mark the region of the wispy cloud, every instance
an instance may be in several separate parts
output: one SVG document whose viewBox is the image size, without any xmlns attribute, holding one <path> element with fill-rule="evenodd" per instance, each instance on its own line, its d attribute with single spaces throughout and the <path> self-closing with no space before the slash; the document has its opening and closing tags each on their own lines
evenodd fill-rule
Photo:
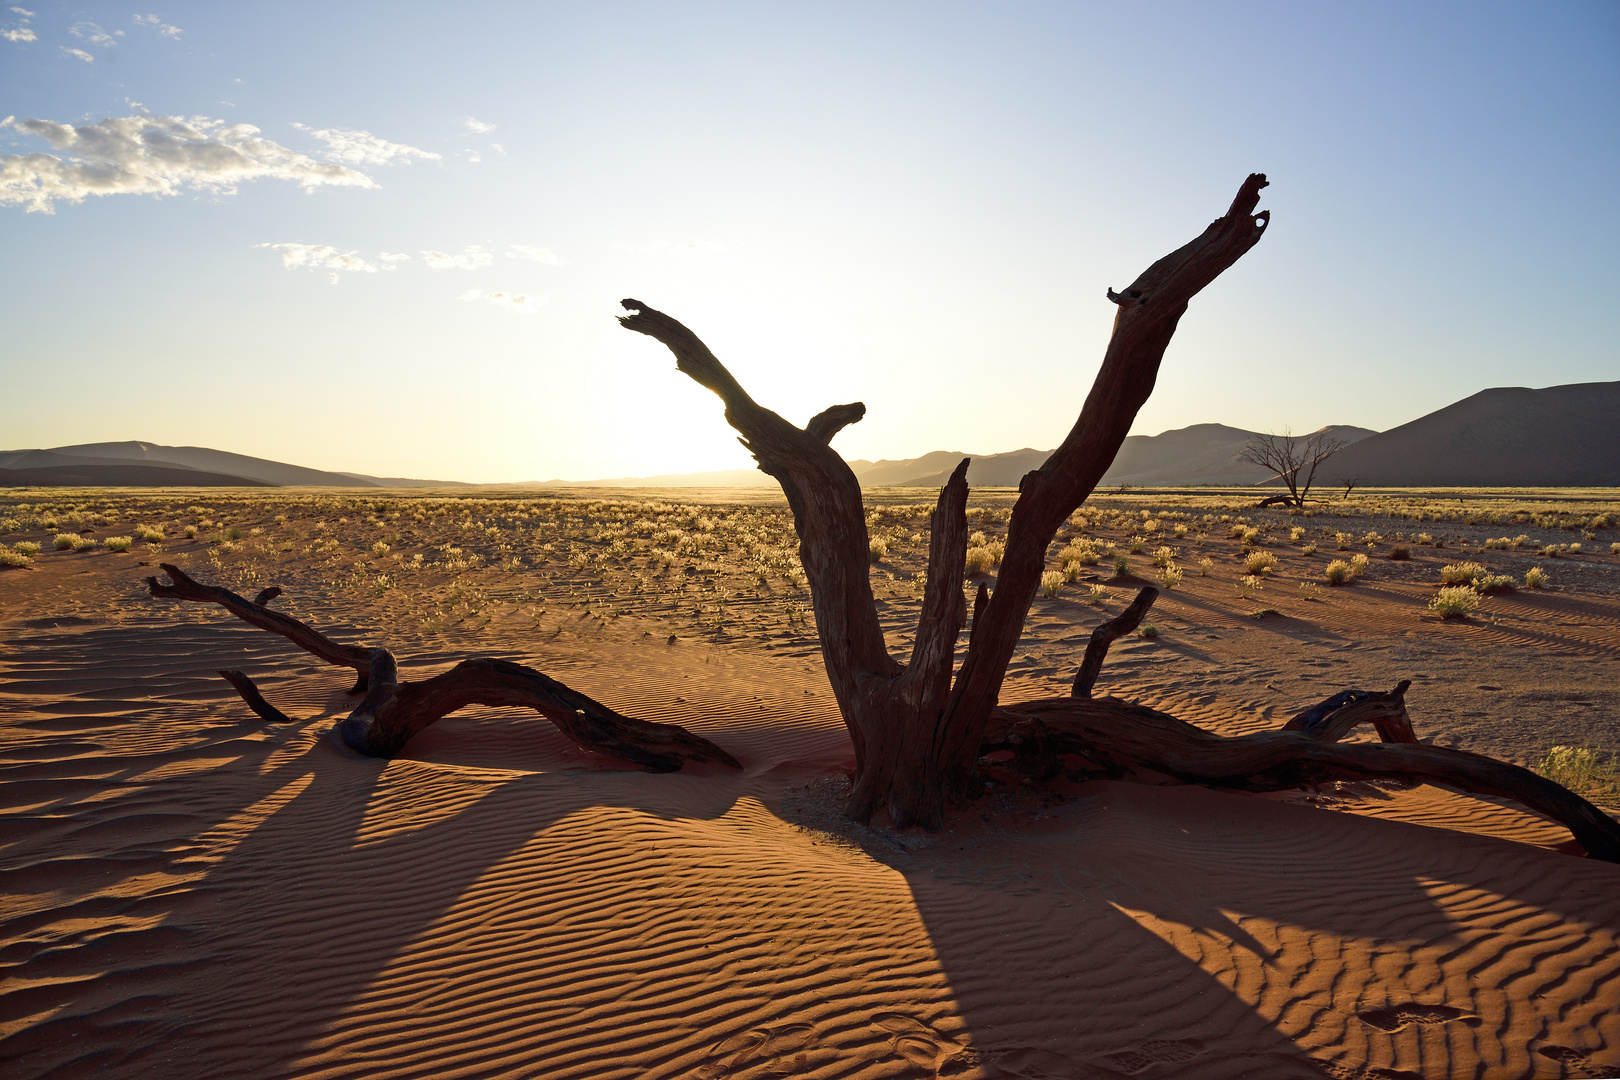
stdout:
<svg viewBox="0 0 1620 1080">
<path fill-rule="evenodd" d="M 496 130 L 496 125 L 492 123 L 488 123 L 481 121 L 469 116 L 464 119 L 464 124 L 469 131 L 478 134 L 486 134 Z"/>
<path fill-rule="evenodd" d="M 180 28 L 174 25 L 164 23 L 155 15 L 149 14 L 144 16 L 137 14 L 133 17 L 136 25 L 153 29 L 164 36 L 178 40 L 183 32 Z"/>
<path fill-rule="evenodd" d="M 563 266 L 567 264 L 548 248 L 525 245 L 511 244 L 508 248 L 507 254 L 509 258 L 518 258 L 530 260 L 553 266 Z"/>
<path fill-rule="evenodd" d="M 298 130 L 307 132 L 328 145 L 325 157 L 358 165 L 384 165 L 399 161 L 407 162 L 413 157 L 434 160 L 442 159 L 440 154 L 403 144 L 388 141 L 363 130 L 329 129 L 313 129 L 297 122 L 291 125 Z"/>
<path fill-rule="evenodd" d="M 93 63 L 95 59 L 93 55 L 83 50 L 64 46 L 59 46 L 61 50 L 65 55 L 79 59 L 87 63 Z"/>
<path fill-rule="evenodd" d="M 375 182 L 361 172 L 333 163 L 320 162 L 261 137 L 258 127 L 199 117 L 137 115 L 74 127 L 48 120 L 5 118 L 0 124 L 43 139 L 66 156 L 38 153 L 0 156 L 0 205 L 24 205 L 29 212 L 53 213 L 56 200 L 79 204 L 87 197 L 126 194 L 177 195 L 184 189 L 234 195 L 240 182 L 262 178 L 289 180 L 310 191 L 322 186 L 376 187 Z"/>
<path fill-rule="evenodd" d="M 467 248 L 462 254 L 453 255 L 440 251 L 432 250 L 420 252 L 428 267 L 435 270 L 456 269 L 472 269 L 489 266 L 493 260 L 492 255 L 482 247 L 474 245 Z"/>
<path fill-rule="evenodd" d="M 87 21 L 81 21 L 72 25 L 68 30 L 72 35 L 96 45 L 104 47 L 110 47 L 116 44 L 115 36 L 124 36 L 122 31 L 116 31 L 111 35 L 96 23 Z"/>
<path fill-rule="evenodd" d="M 339 271 L 373 273 L 378 272 L 378 267 L 362 259 L 356 251 L 342 252 L 329 245 L 314 245 L 295 243 L 262 243 L 253 246 L 280 251 L 285 269 L 328 270 L 331 284 L 338 284 Z"/>
<path fill-rule="evenodd" d="M 472 302 L 481 300 L 508 312 L 526 314 L 534 312 L 539 304 L 546 302 L 547 298 L 502 292 L 487 293 L 479 289 L 471 289 L 461 294 L 460 300 Z"/>
<path fill-rule="evenodd" d="M 384 268 L 393 269 L 392 264 L 408 261 L 412 258 L 409 254 L 403 253 L 395 253 L 383 252 L 379 254 L 379 259 L 384 263 L 389 265 Z"/>
<path fill-rule="evenodd" d="M 27 43 L 37 41 L 37 35 L 29 26 L 27 20 L 35 14 L 19 6 L 13 6 L 9 9 L 14 13 L 23 17 L 15 28 L 0 29 L 0 37 L 17 44 Z"/>
</svg>

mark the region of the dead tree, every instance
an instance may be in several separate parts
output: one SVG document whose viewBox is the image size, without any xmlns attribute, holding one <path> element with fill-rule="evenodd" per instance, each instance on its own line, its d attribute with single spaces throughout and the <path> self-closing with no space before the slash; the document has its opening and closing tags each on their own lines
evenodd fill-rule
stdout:
<svg viewBox="0 0 1620 1080">
<path fill-rule="evenodd" d="M 1265 177 L 1256 173 L 1245 180 L 1230 210 L 1193 241 L 1150 266 L 1124 293 L 1107 292 L 1119 309 L 1105 359 L 1076 425 L 1052 457 L 1021 481 L 996 590 L 979 589 L 966 658 L 954 671 L 955 649 L 967 613 L 962 584 L 967 540 L 965 459 L 944 486 L 932 516 L 927 585 L 910 662 L 902 664 L 886 648 L 869 582 L 869 549 L 860 484 L 829 441 L 866 411 L 860 403 L 831 406 L 800 429 L 754 401 L 696 335 L 676 320 L 631 299 L 621 323 L 668 346 L 682 371 L 720 396 L 728 419 L 765 472 L 779 480 L 793 513 L 828 676 L 855 750 L 856 768 L 847 814 L 861 822 L 884 810 L 896 826 L 940 827 L 948 805 L 975 795 L 981 760 L 1004 754 L 1018 773 L 1035 781 L 1058 775 L 1151 778 L 1254 791 L 1338 781 L 1430 782 L 1515 800 L 1568 826 L 1589 855 L 1620 863 L 1620 825 L 1580 797 L 1527 770 L 1461 751 L 1417 743 L 1405 710 L 1406 682 L 1387 693 L 1346 691 L 1293 718 L 1283 730 L 1227 739 L 1130 701 L 1089 697 L 1111 641 L 1134 628 L 1156 595 L 1147 588 L 1126 613 L 1094 634 L 1072 696 L 998 707 L 999 692 L 1057 529 L 1094 489 L 1151 391 L 1163 353 L 1189 300 L 1258 241 L 1270 218 L 1254 212 Z M 172 584 L 147 579 L 153 597 L 219 604 L 238 617 L 358 675 L 353 691 L 367 696 L 336 731 L 346 745 L 369 756 L 392 757 L 417 732 L 466 704 L 533 707 L 583 748 L 657 771 L 671 771 L 690 761 L 739 765 L 725 750 L 678 727 L 635 720 L 522 665 L 499 659 L 471 659 L 420 683 L 404 683 L 388 650 L 338 644 L 302 622 L 266 608 L 276 589 L 251 601 L 162 564 Z M 287 720 L 242 672 L 222 672 L 256 714 L 270 723 Z M 1337 740 L 1363 722 L 1375 725 L 1383 743 L 1343 745 Z"/>
<path fill-rule="evenodd" d="M 679 727 L 631 718 L 533 669 L 506 660 L 489 658 L 466 659 L 448 671 L 416 683 L 400 681 L 396 660 L 387 649 L 337 644 L 306 624 L 265 606 L 281 589 L 265 589 L 253 602 L 225 588 L 198 583 L 173 564 L 160 564 L 172 583 L 146 578 L 153 597 L 217 604 L 244 621 L 283 637 L 330 664 L 355 670 L 357 679 L 350 693 L 365 693 L 364 699 L 335 730 L 348 747 L 367 756 L 389 758 L 398 753 L 413 736 L 447 715 L 469 705 L 527 707 L 539 712 L 582 749 L 658 772 L 676 771 L 689 762 L 716 762 L 739 769 L 738 761 L 718 746 Z M 270 704 L 247 674 L 228 669 L 219 673 L 233 685 L 250 709 L 267 722 L 290 722 L 290 718 Z"/>
<path fill-rule="evenodd" d="M 1152 390 L 1162 356 L 1190 299 L 1258 242 L 1269 222 L 1269 211 L 1255 212 L 1265 175 L 1247 177 L 1228 212 L 1192 241 L 1156 262 L 1123 292 L 1107 291 L 1119 310 L 1104 360 L 1073 430 L 1044 464 L 1021 479 L 996 589 L 987 597 L 981 587 L 969 643 L 961 668 L 954 670 L 956 644 L 967 613 L 961 585 L 967 543 L 965 458 L 942 489 L 931 522 L 927 584 L 911 657 L 903 664 L 886 649 L 869 581 L 869 548 L 860 483 L 829 441 L 866 412 L 861 402 L 830 406 L 799 428 L 755 401 L 690 328 L 638 300 L 623 300 L 625 328 L 653 337 L 671 350 L 679 370 L 720 397 L 727 419 L 764 472 L 779 481 L 793 515 L 828 677 L 856 752 L 855 780 L 845 812 L 861 822 L 884 810 L 895 826 L 941 827 L 948 805 L 974 796 L 980 756 L 1018 741 L 1043 743 L 1049 758 L 1077 754 L 1104 776 L 1142 769 L 1191 782 L 1261 790 L 1301 782 L 1368 779 L 1431 780 L 1518 799 L 1567 823 L 1591 853 L 1620 862 L 1620 826 L 1578 797 L 1524 769 L 1438 747 L 1390 744 L 1382 747 L 1342 746 L 1302 729 L 1268 734 L 1265 740 L 1225 739 L 1139 705 L 1079 696 L 998 709 L 997 699 L 1057 530 L 1095 488 Z M 1076 682 L 1088 692 L 1110 638 L 1105 633 Z M 1328 710 L 1366 709 L 1360 697 Z M 1134 604 L 1139 620 L 1151 597 Z"/>
<path fill-rule="evenodd" d="M 1275 473 L 1274 479 L 1282 479 L 1290 494 L 1276 496 L 1261 500 L 1260 507 L 1287 502 L 1302 508 L 1319 466 L 1339 450 L 1348 445 L 1348 441 L 1331 435 L 1325 430 L 1320 430 L 1303 437 L 1294 437 L 1286 427 L 1281 434 L 1258 434 L 1243 449 L 1240 456 L 1245 460 Z"/>
</svg>

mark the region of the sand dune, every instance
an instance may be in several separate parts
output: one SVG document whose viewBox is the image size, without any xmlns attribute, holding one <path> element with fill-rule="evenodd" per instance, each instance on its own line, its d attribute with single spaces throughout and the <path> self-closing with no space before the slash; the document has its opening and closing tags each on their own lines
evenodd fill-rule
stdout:
<svg viewBox="0 0 1620 1080">
<path fill-rule="evenodd" d="M 1353 476 L 1366 485 L 1405 486 L 1620 486 L 1620 381 L 1531 389 L 1521 387 L 1488 389 L 1341 451 L 1323 468 L 1340 483 Z"/>
<path fill-rule="evenodd" d="M 285 601 L 345 641 L 387 640 L 416 678 L 475 650 L 524 659 L 630 714 L 681 723 L 733 751 L 745 767 L 651 776 L 590 758 L 531 715 L 475 708 L 436 724 L 394 761 L 363 760 L 337 747 L 325 730 L 351 707 L 343 674 L 214 610 L 145 601 L 133 555 L 60 556 L 0 577 L 0 773 L 6 820 L 0 1049 L 8 1077 L 722 1077 L 1321 1078 L 1606 1076 L 1620 1070 L 1620 868 L 1563 854 L 1568 833 L 1514 807 L 1444 791 L 1359 785 L 1262 797 L 1096 781 L 1045 794 L 1002 786 L 937 836 L 847 825 L 837 813 L 851 750 L 817 662 L 800 648 L 704 642 L 648 611 L 614 619 L 502 617 L 466 634 L 437 633 L 368 605 L 294 591 Z M 1426 586 L 1379 575 L 1313 602 L 1270 589 L 1278 612 L 1256 620 L 1223 579 L 1192 577 L 1154 609 L 1166 636 L 1120 642 L 1102 685 L 1228 733 L 1277 725 L 1288 707 L 1345 684 L 1409 675 L 1419 732 L 1525 747 L 1501 701 L 1571 686 L 1620 660 L 1620 599 L 1598 591 L 1499 598 L 1495 623 L 1418 623 Z M 1069 597 L 1038 600 L 1007 697 L 1051 692 L 1071 673 L 1076 647 L 1102 613 Z M 242 667 L 298 722 L 278 729 L 257 723 L 213 671 Z"/>
</svg>

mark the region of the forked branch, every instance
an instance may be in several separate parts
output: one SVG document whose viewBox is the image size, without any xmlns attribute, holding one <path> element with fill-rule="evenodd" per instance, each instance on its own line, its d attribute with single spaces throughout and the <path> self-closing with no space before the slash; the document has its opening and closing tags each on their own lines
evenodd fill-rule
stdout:
<svg viewBox="0 0 1620 1080">
<path fill-rule="evenodd" d="M 1143 772 L 1167 776 L 1185 783 L 1260 792 L 1333 782 L 1384 780 L 1437 784 L 1483 795 L 1505 797 L 1565 825 L 1591 857 L 1620 863 L 1620 825 L 1586 800 L 1527 769 L 1460 750 L 1429 745 L 1390 742 L 1346 744 L 1330 741 L 1339 725 L 1316 731 L 1282 730 L 1225 738 L 1148 707 L 1115 699 L 1054 698 L 997 709 L 983 749 L 987 752 L 1039 744 L 1050 754 L 1067 755 L 1082 773 L 1117 778 Z"/>
<path fill-rule="evenodd" d="M 152 597 L 218 604 L 247 623 L 283 637 L 330 664 L 353 669 L 359 677 L 351 693 L 364 692 L 370 668 L 371 649 L 338 644 L 299 620 L 265 607 L 264 603 L 282 591 L 267 589 L 260 593 L 261 602 L 250 601 L 226 588 L 199 583 L 173 564 L 159 563 L 171 580 L 171 584 L 162 583 L 153 575 L 145 579 Z"/>
<path fill-rule="evenodd" d="M 220 604 L 246 622 L 281 635 L 329 663 L 361 670 L 366 697 L 336 729 L 344 744 L 367 756 L 387 758 L 396 755 L 412 737 L 436 721 L 468 705 L 528 707 L 538 711 L 581 748 L 658 772 L 676 771 L 689 762 L 710 762 L 741 768 L 735 758 L 716 745 L 679 727 L 628 717 L 534 669 L 505 660 L 482 658 L 464 660 L 447 672 L 416 683 L 400 682 L 396 658 L 386 649 L 339 645 L 305 624 L 252 603 L 222 587 L 202 585 L 172 565 L 162 564 L 174 584 L 165 584 L 150 576 L 147 581 L 153 597 Z M 268 722 L 285 723 L 293 720 L 267 701 L 251 678 L 239 670 L 220 671 L 255 714 Z"/>
</svg>

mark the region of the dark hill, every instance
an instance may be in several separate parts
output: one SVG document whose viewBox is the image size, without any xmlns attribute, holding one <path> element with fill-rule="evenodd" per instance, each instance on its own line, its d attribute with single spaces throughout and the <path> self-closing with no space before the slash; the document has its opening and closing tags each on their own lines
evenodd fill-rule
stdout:
<svg viewBox="0 0 1620 1080">
<path fill-rule="evenodd" d="M 0 468 L 0 487 L 48 486 L 55 487 L 102 487 L 245 486 L 250 487 L 273 486 L 262 481 L 169 465 L 123 464 L 98 464 L 92 462 L 17 469 Z"/>
<path fill-rule="evenodd" d="M 1341 483 L 1353 478 L 1365 486 L 1433 487 L 1514 486 L 1620 486 L 1620 382 L 1569 384 L 1542 389 L 1490 388 L 1347 448 L 1324 464 L 1323 473 Z"/>
</svg>

